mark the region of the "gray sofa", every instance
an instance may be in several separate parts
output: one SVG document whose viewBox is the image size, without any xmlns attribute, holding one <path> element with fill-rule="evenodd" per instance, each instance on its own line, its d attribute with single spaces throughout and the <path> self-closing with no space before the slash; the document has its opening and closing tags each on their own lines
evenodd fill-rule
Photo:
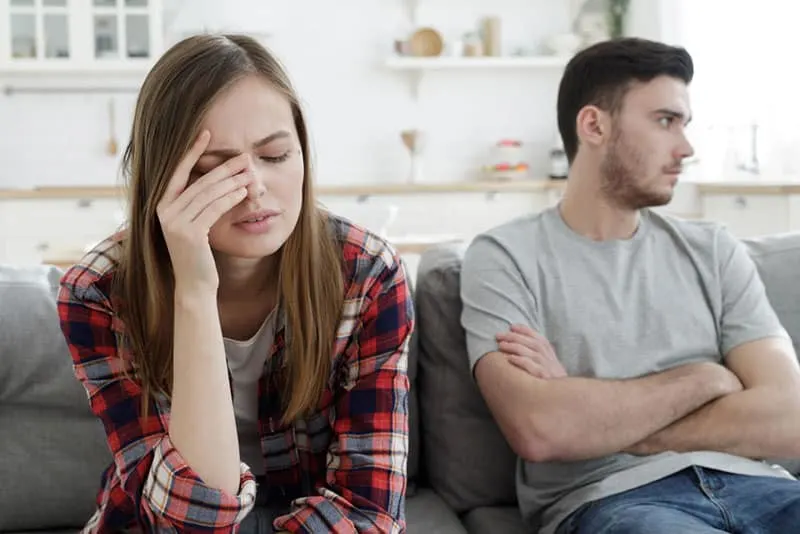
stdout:
<svg viewBox="0 0 800 534">
<path fill-rule="evenodd" d="M 52 266 L 13 267 L 0 265 L 0 532 L 77 532 L 91 514 L 101 471 L 110 460 L 101 426 L 88 409 L 85 394 L 73 376 L 69 356 L 58 326 L 54 298 L 61 272 Z M 510 534 L 526 532 L 516 507 L 513 476 L 515 457 L 494 423 L 469 374 L 463 332 L 460 326 L 459 274 L 464 245 L 433 248 L 420 261 L 415 290 L 418 324 L 413 341 L 409 368 L 412 381 L 410 481 L 407 508 L 408 533 L 415 534 L 445 534 L 499 532 Z M 767 286 L 770 299 L 796 343 L 800 340 L 800 234 L 772 236 L 746 242 Z M 798 464 L 786 463 L 797 473 Z"/>
</svg>

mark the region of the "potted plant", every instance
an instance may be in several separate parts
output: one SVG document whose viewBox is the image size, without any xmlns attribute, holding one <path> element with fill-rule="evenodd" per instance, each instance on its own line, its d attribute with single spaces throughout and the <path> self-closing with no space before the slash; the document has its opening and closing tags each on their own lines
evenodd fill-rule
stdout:
<svg viewBox="0 0 800 534">
<path fill-rule="evenodd" d="M 607 0 L 607 7 L 608 11 L 610 38 L 618 38 L 625 35 L 625 26 L 626 18 L 630 3 L 630 0 Z"/>
</svg>

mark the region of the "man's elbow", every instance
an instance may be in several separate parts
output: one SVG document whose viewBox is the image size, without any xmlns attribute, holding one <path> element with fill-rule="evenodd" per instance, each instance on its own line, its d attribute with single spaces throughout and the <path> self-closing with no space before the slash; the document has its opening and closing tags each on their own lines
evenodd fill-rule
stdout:
<svg viewBox="0 0 800 534">
<path fill-rule="evenodd" d="M 528 420 L 517 425 L 515 429 L 509 432 L 508 441 L 513 451 L 522 459 L 529 462 L 538 463 L 560 461 L 566 460 L 568 448 L 564 444 L 557 431 L 547 429 L 541 421 Z"/>
</svg>

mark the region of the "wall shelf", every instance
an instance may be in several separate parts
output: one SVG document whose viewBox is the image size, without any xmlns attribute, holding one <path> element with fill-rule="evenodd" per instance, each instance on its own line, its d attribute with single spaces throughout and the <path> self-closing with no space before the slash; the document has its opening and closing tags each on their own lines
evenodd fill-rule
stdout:
<svg viewBox="0 0 800 534">
<path fill-rule="evenodd" d="M 406 72 L 410 78 L 410 89 L 412 96 L 415 100 L 419 97 L 419 88 L 425 73 L 429 71 L 485 69 L 548 69 L 561 71 L 569 60 L 568 57 L 542 55 L 538 56 L 471 57 L 455 56 L 418 57 L 394 56 L 387 59 L 385 65 L 388 69 Z"/>
<path fill-rule="evenodd" d="M 457 56 L 417 57 L 395 56 L 390 58 L 385 62 L 388 68 L 398 70 L 432 70 L 459 69 L 528 68 L 564 68 L 569 58 L 558 56 L 539 56 L 469 57 Z"/>
</svg>

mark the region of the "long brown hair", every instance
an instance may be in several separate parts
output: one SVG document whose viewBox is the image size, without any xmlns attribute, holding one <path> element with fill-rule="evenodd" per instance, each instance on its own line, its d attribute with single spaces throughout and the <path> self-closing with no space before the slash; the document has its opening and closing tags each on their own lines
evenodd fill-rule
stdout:
<svg viewBox="0 0 800 534">
<path fill-rule="evenodd" d="M 137 101 L 130 140 L 123 157 L 128 192 L 129 210 L 128 224 L 114 286 L 114 297 L 126 331 L 121 340 L 132 353 L 137 378 L 142 384 L 145 410 L 154 394 L 171 396 L 173 370 L 174 276 L 168 251 L 156 212 L 156 207 L 178 163 L 200 132 L 201 121 L 219 94 L 247 75 L 261 75 L 286 96 L 290 103 L 305 165 L 302 206 L 296 227 L 280 251 L 278 290 L 290 334 L 287 340 L 287 377 L 284 394 L 284 423 L 312 411 L 319 402 L 330 372 L 333 346 L 343 304 L 342 254 L 335 237 L 329 229 L 325 212 L 317 206 L 313 190 L 306 123 L 295 91 L 280 63 L 254 39 L 239 35 L 196 35 L 177 43 L 160 58 L 144 81 Z"/>
</svg>

